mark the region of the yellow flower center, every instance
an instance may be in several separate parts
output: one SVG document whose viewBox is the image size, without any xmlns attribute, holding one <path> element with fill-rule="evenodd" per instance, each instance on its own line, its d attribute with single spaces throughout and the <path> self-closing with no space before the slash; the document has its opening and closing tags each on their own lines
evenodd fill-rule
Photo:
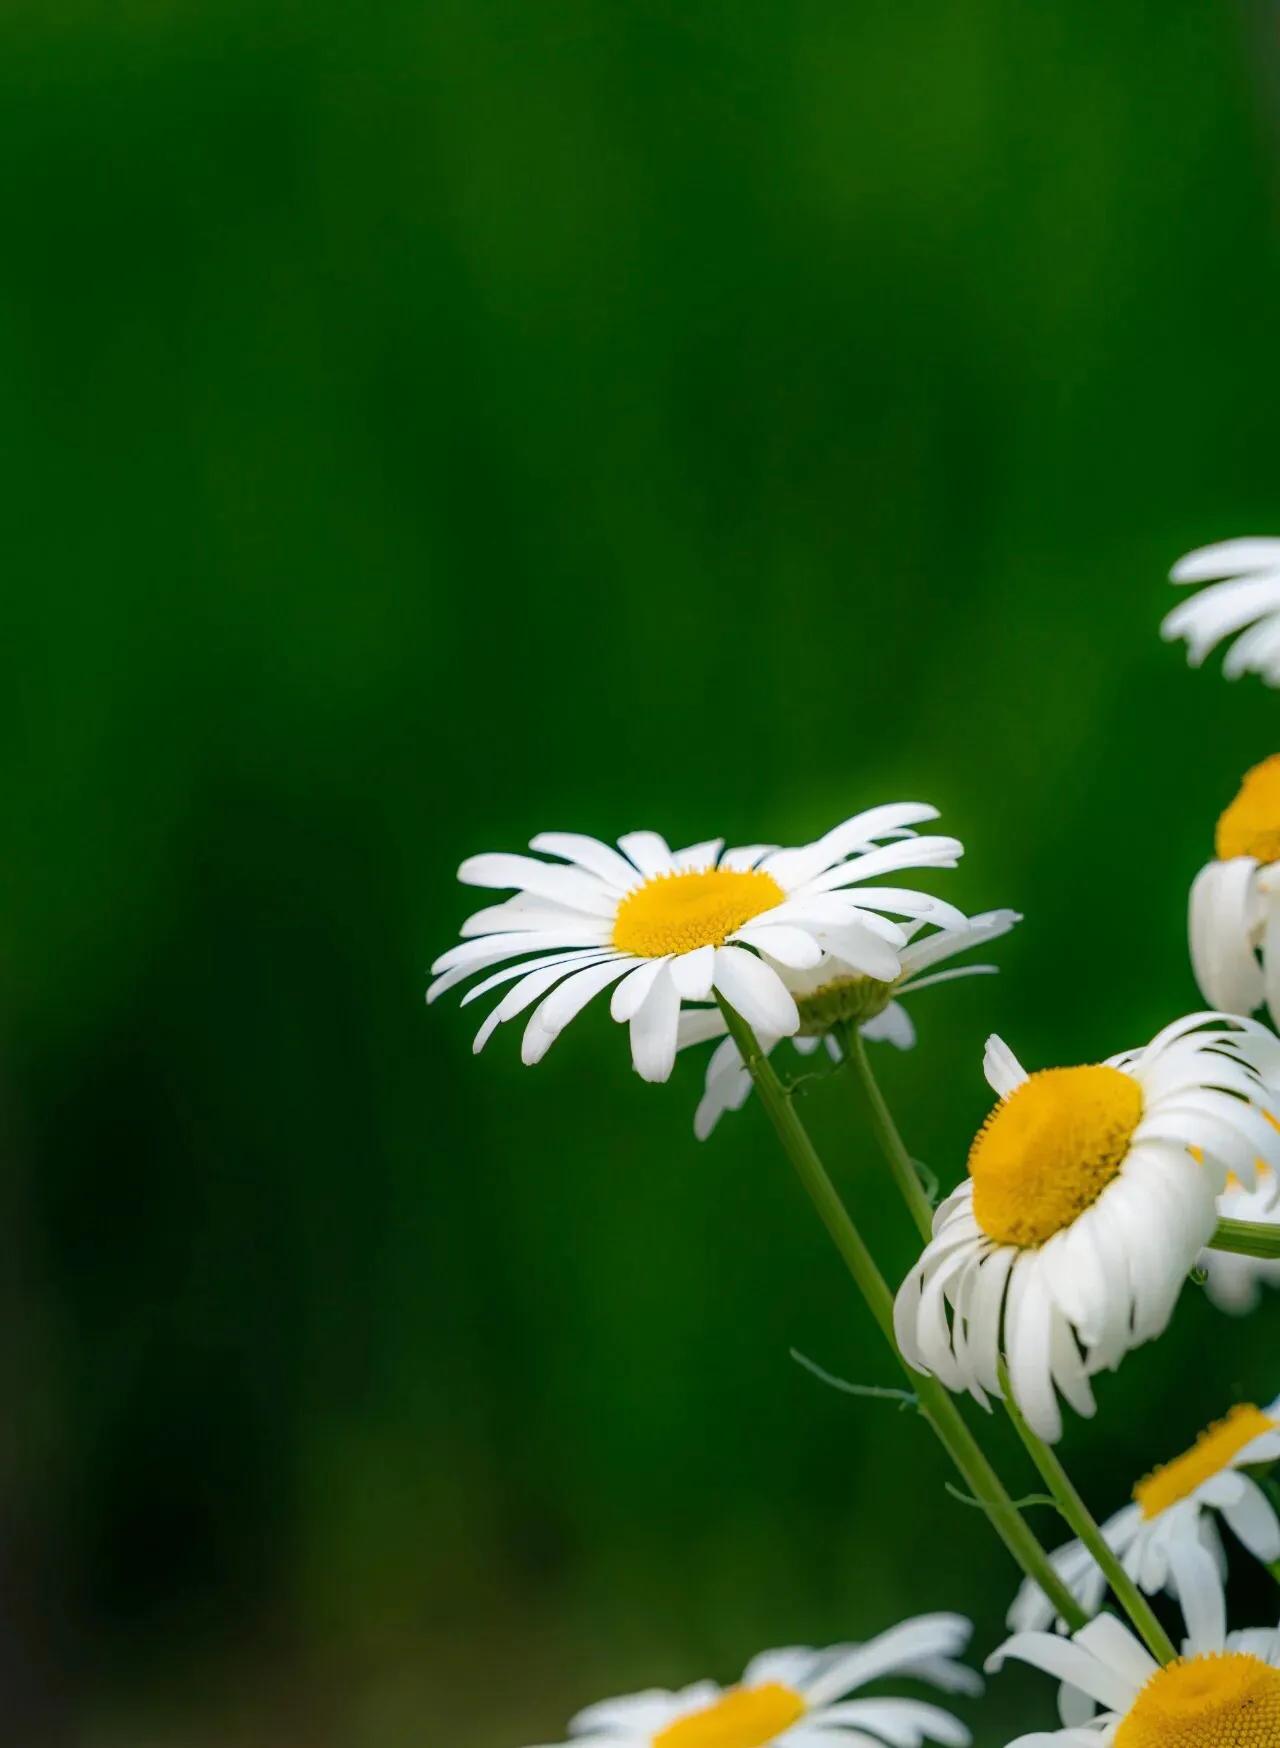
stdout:
<svg viewBox="0 0 1280 1748">
<path fill-rule="evenodd" d="M 706 945 L 718 946 L 752 918 L 782 903 L 786 895 L 776 880 L 766 872 L 708 869 L 655 876 L 626 896 L 619 905 L 613 928 L 613 944 L 621 953 L 649 957 L 686 953 Z"/>
<path fill-rule="evenodd" d="M 992 1111 L 975 1140 L 969 1158 L 974 1214 L 986 1234 L 998 1242 L 1030 1248 L 1041 1244 L 1070 1224 L 1093 1203 L 1119 1171 L 1144 1108 L 1141 1090 L 1134 1078 L 1108 1066 L 1081 1066 L 1042 1071 L 1029 1077 Z"/>
<path fill-rule="evenodd" d="M 1280 1671 L 1252 1656 L 1240 1653 L 1202 1655 L 1171 1664 L 1158 1671 L 1145 1685 L 1115 1734 L 1113 1748 L 1274 1748 L 1280 1741 Z"/>
<path fill-rule="evenodd" d="M 1233 1407 L 1227 1416 L 1204 1431 L 1190 1450 L 1155 1470 L 1135 1487 L 1133 1496 L 1148 1521 L 1192 1494 L 1202 1484 L 1230 1467 L 1240 1452 L 1261 1435 L 1274 1430 L 1277 1423 L 1251 1403 Z"/>
<path fill-rule="evenodd" d="M 1280 860 L 1280 755 L 1273 755 L 1248 771 L 1235 798 L 1221 815 L 1216 828 L 1215 843 L 1217 857 L 1223 860 L 1244 856 L 1253 857 L 1265 864 Z"/>
<path fill-rule="evenodd" d="M 653 1736 L 652 1748 L 765 1748 L 806 1713 L 806 1702 L 791 1689 L 779 1683 L 767 1683 L 756 1687 L 731 1689 L 711 1705 L 672 1722 Z"/>
</svg>

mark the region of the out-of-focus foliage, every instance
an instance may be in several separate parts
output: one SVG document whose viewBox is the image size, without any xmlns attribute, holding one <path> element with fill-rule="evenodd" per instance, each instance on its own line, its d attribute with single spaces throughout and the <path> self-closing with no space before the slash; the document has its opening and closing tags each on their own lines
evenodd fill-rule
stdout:
<svg viewBox="0 0 1280 1748">
<path fill-rule="evenodd" d="M 0 1524 L 0 1681 L 27 1748 L 67 1741 L 103 1748 L 504 1748 L 557 1737 L 574 1706 L 613 1690 L 735 1672 L 760 1645 L 861 1636 L 922 1608 L 973 1611 L 989 1645 L 1015 1576 L 911 1419 L 825 1391 L 787 1357 L 793 1345 L 848 1377 L 890 1382 L 889 1365 L 753 1109 L 694 1144 L 695 1063 L 662 1090 L 642 1086 L 601 1006 L 527 1072 L 508 1034 L 472 1061 L 477 1011 L 422 1010 L 425 970 L 469 906 L 452 873 L 469 850 L 520 847 L 538 829 L 803 838 L 875 799 L 929 797 L 970 850 L 947 896 L 1026 911 L 999 978 L 925 994 L 914 1055 L 878 1058 L 912 1146 L 950 1185 L 987 1102 L 978 1060 L 993 1025 L 1034 1065 L 1092 1057 L 1132 1044 L 1196 1001 L 1183 946 L 1185 892 L 1242 768 L 1280 745 L 1280 701 L 1254 683 L 1231 689 L 1156 640 L 1171 559 L 1203 539 L 1280 529 L 1275 17 L 1269 7 L 876 3 L 562 0 L 382 5 L 14 0 L 0 23 L 0 150 L 8 167 L 0 305 L 4 474 L 3 903 L 7 1387 Z M 1275 1396 L 1277 1305 L 1240 1327 L 1188 1294 L 1167 1340 L 1129 1360 L 1065 1455 L 1099 1511 L 1236 1395 Z M 911 1258 L 908 1234 L 838 1082 L 805 1107 L 893 1275 Z M 986 1709 L 981 1744 L 1049 1720 L 1044 1684 L 1006 1676 Z M 1274 1596 L 1244 1583 L 1241 1621 L 1274 1617 Z"/>
</svg>

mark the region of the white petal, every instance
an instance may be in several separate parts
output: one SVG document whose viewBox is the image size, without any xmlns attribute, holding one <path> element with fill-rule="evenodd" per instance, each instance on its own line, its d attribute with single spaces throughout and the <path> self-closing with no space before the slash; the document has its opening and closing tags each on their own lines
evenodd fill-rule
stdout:
<svg viewBox="0 0 1280 1748">
<path fill-rule="evenodd" d="M 902 953 L 903 970 L 912 977 L 939 962 L 1001 937 L 1023 920 L 1019 912 L 1007 909 L 985 913 L 969 918 L 964 927 L 936 933 L 912 942 Z"/>
<path fill-rule="evenodd" d="M 723 1014 L 715 1007 L 682 1009 L 679 1020 L 678 1033 L 678 1050 L 700 1045 L 714 1038 L 723 1038 L 727 1028 Z"/>
<path fill-rule="evenodd" d="M 1270 646 L 1265 628 L 1280 607 L 1280 570 L 1229 579 L 1206 588 L 1197 596 L 1183 601 L 1162 621 L 1161 634 L 1165 639 L 1186 638 L 1189 665 L 1198 666 L 1221 640 L 1258 621 L 1253 635 L 1245 634 L 1255 652 L 1241 657 L 1233 650 L 1229 677 L 1237 677 L 1246 667 L 1256 665 L 1257 648 Z"/>
<path fill-rule="evenodd" d="M 617 1023 L 624 1023 L 632 1019 L 647 998 L 656 980 L 670 960 L 664 956 L 642 962 L 634 972 L 617 987 L 611 1000 L 610 1008 L 611 1016 Z"/>
<path fill-rule="evenodd" d="M 1265 537 L 1238 537 L 1196 549 L 1180 558 L 1169 573 L 1174 584 L 1196 584 L 1221 578 L 1247 575 L 1254 572 L 1280 568 L 1280 539 Z"/>
<path fill-rule="evenodd" d="M 1266 1003 L 1274 1025 L 1280 1025 L 1280 889 L 1266 891 L 1263 901 L 1265 912 L 1264 930 L 1261 947 Z"/>
<path fill-rule="evenodd" d="M 635 961 L 621 959 L 590 967 L 573 974 L 552 991 L 533 1012 L 527 1025 L 522 1042 L 521 1056 L 527 1066 L 540 1061 L 564 1027 L 602 989 L 626 974 Z"/>
<path fill-rule="evenodd" d="M 1002 1099 L 1006 1098 L 1029 1077 L 1009 1046 L 995 1033 L 987 1038 L 984 1054 L 983 1067 L 984 1074 L 991 1089 Z"/>
<path fill-rule="evenodd" d="M 635 831 L 620 837 L 618 841 L 619 847 L 631 860 L 646 879 L 675 872 L 675 864 L 670 850 L 664 838 L 653 831 Z"/>
<path fill-rule="evenodd" d="M 871 928 L 866 913 L 853 912 L 841 926 L 819 925 L 813 931 L 825 949 L 853 970 L 887 983 L 895 982 L 900 973 L 900 961 L 896 950 Z"/>
<path fill-rule="evenodd" d="M 1226 1632 L 1226 1607 L 1221 1578 L 1215 1561 L 1203 1546 L 1180 1538 L 1170 1550 L 1171 1576 L 1185 1619 L 1188 1643 L 1196 1653 L 1222 1651 Z"/>
<path fill-rule="evenodd" d="M 837 862 L 887 836 L 901 834 L 916 824 L 937 818 L 937 810 L 927 804 L 901 803 L 873 808 L 846 820 L 810 845 L 772 852 L 761 863 L 787 890 L 791 890 Z"/>
<path fill-rule="evenodd" d="M 893 1748 L 920 1748 L 925 1741 L 937 1742 L 948 1748 L 967 1748 L 972 1738 L 969 1730 L 956 1718 L 939 1707 L 908 1699 L 887 1698 L 845 1700 L 822 1709 L 815 1721 L 823 1725 L 831 1724 L 864 1729 Z"/>
<path fill-rule="evenodd" d="M 543 832 L 531 840 L 530 848 L 541 853 L 557 856 L 574 863 L 596 876 L 619 893 L 625 893 L 636 885 L 636 870 L 614 848 L 582 833 Z"/>
<path fill-rule="evenodd" d="M 543 964 L 536 969 L 531 968 L 495 1006 L 484 1020 L 473 1042 L 473 1052 L 479 1054 L 498 1025 L 504 1023 L 522 1012 L 564 978 L 577 971 L 606 962 L 592 956 L 585 964 L 577 959 L 567 964 Z M 608 959 L 612 961 L 617 957 L 611 954 Z"/>
<path fill-rule="evenodd" d="M 681 871 L 699 871 L 714 867 L 724 843 L 723 837 L 710 840 L 706 840 L 673 852 L 673 860 L 677 869 Z"/>
<path fill-rule="evenodd" d="M 749 923 L 730 938 L 751 946 L 787 967 L 798 969 L 810 969 L 822 962 L 823 950 L 812 933 L 792 925 L 773 925 L 768 922 L 769 913 L 764 913 L 759 924 Z"/>
<path fill-rule="evenodd" d="M 788 1037 L 799 1028 L 800 1018 L 795 1002 L 777 974 L 760 959 L 743 948 L 727 946 L 716 949 L 715 986 L 728 1002 L 757 1034 L 763 1031 Z"/>
<path fill-rule="evenodd" d="M 640 1008 L 633 1016 L 629 1024 L 634 1067 L 645 1081 L 660 1083 L 669 1078 L 675 1060 L 680 1004 L 680 997 L 664 964 Z"/>
<path fill-rule="evenodd" d="M 674 956 L 670 964 L 670 973 L 676 989 L 683 998 L 692 1001 L 706 1001 L 711 994 L 715 961 L 715 949 L 711 946 L 705 946 L 694 951 Z"/>
<path fill-rule="evenodd" d="M 1026 1662 L 1085 1693 L 1107 1709 L 1123 1712 L 1132 1704 L 1137 1690 L 1129 1679 L 1074 1642 L 1065 1642 L 1054 1635 L 1039 1633 L 1013 1634 L 986 1660 L 987 1672 L 997 1672 L 1009 1657 Z"/>
<path fill-rule="evenodd" d="M 1280 1560 L 1280 1525 L 1275 1508 L 1267 1497 L 1250 1477 L 1240 1476 L 1245 1488 L 1238 1500 L 1221 1508 L 1224 1520 L 1244 1546 L 1260 1561 L 1268 1565 Z"/>
<path fill-rule="evenodd" d="M 575 947 L 601 946 L 607 944 L 608 930 L 584 917 L 580 923 L 561 930 L 516 931 L 461 941 L 436 958 L 432 966 L 433 973 L 457 974 L 439 978 L 439 986 L 458 981 L 479 970 L 516 956 L 536 951 Z"/>
<path fill-rule="evenodd" d="M 1111 1614 L 1102 1614 L 1075 1635 L 1075 1642 L 1097 1659 L 1130 1683 L 1136 1694 L 1157 1671 L 1157 1663 L 1131 1629 Z"/>
<path fill-rule="evenodd" d="M 576 869 L 549 864 L 528 856 L 500 853 L 487 853 L 466 858 L 457 872 L 461 883 L 493 888 L 512 888 L 533 893 L 593 916 L 610 917 L 616 908 L 617 898 L 598 878 Z"/>
<path fill-rule="evenodd" d="M 1205 999 L 1227 1012 L 1250 1014 L 1261 1004 L 1264 989 L 1263 976 L 1251 943 L 1253 888 L 1257 865 L 1252 858 L 1240 857 L 1206 864 L 1194 881 L 1189 900 L 1189 941 L 1194 974 Z"/>
<path fill-rule="evenodd" d="M 1019 1271 L 1027 1278 L 1015 1322 L 1007 1319 L 1005 1334 L 1011 1382 L 1017 1402 L 1032 1429 L 1048 1443 L 1056 1443 L 1062 1432 L 1062 1420 L 1051 1378 L 1050 1359 L 1051 1304 L 1034 1261 L 1034 1253 L 1029 1253 L 1020 1260 Z"/>
<path fill-rule="evenodd" d="M 948 1658 L 964 1650 L 972 1633 L 972 1622 L 956 1614 L 941 1613 L 913 1618 L 832 1659 L 828 1667 L 805 1685 L 803 1696 L 814 1709 L 888 1674 L 909 1669 L 925 1659 Z"/>
<path fill-rule="evenodd" d="M 471 987 L 463 997 L 460 1005 L 464 1007 L 502 984 L 532 973 L 557 966 L 567 969 L 572 966 L 582 967 L 605 959 L 618 957 L 613 949 L 588 949 L 569 950 L 528 960 L 494 973 Z"/>
<path fill-rule="evenodd" d="M 985 976 L 998 974 L 999 967 L 986 964 L 979 964 L 952 968 L 929 975 L 911 979 L 899 985 L 899 993 L 905 996 L 930 987 L 974 976 Z"/>
<path fill-rule="evenodd" d="M 906 1009 L 898 1001 L 891 1001 L 881 1013 L 859 1027 L 862 1035 L 866 1040 L 887 1042 L 904 1051 L 912 1049 L 916 1041 L 915 1027 Z"/>
<path fill-rule="evenodd" d="M 741 871 L 753 868 L 765 857 L 776 851 L 777 846 L 764 844 L 730 847 L 720 858 L 719 867 Z"/>
</svg>

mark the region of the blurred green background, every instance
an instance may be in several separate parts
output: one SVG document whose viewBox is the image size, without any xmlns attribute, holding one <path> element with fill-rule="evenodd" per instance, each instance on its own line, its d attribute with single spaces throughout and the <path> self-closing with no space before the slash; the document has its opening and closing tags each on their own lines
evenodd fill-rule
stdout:
<svg viewBox="0 0 1280 1748">
<path fill-rule="evenodd" d="M 23 1748 L 506 1748 L 559 1739 L 574 1707 L 616 1690 L 733 1674 L 762 1645 L 864 1636 L 913 1611 L 964 1609 L 991 1645 L 1015 1576 L 918 1426 L 815 1384 L 788 1349 L 865 1382 L 893 1374 L 754 1108 L 694 1143 L 699 1063 L 647 1088 L 599 1002 L 531 1072 L 508 1031 L 474 1061 L 475 1010 L 422 1006 L 427 967 L 474 903 L 453 881 L 460 857 L 557 829 L 799 840 L 880 799 L 930 798 L 969 854 L 937 887 L 969 908 L 1015 904 L 1028 921 L 996 950 L 1004 975 L 921 996 L 917 1052 L 876 1057 L 911 1144 L 951 1185 L 986 1104 L 980 1045 L 996 1024 L 1032 1065 L 1094 1057 L 1138 1041 L 1196 1000 L 1184 953 L 1184 895 L 1243 768 L 1280 745 L 1280 704 L 1254 681 L 1231 688 L 1156 639 L 1170 561 L 1202 540 L 1280 530 L 1276 456 L 1280 40 L 1275 5 L 760 0 L 440 0 L 435 4 L 12 0 L 0 24 L 6 266 L 0 284 L 5 578 L 3 954 L 5 1409 L 0 1437 L 0 1704 Z M 1240 1326 L 1187 1293 L 1170 1336 L 1104 1385 L 1101 1420 L 1069 1427 L 1065 1456 L 1100 1513 L 1237 1395 L 1274 1396 L 1279 1303 Z M 805 1108 L 895 1278 L 914 1247 L 837 1084 Z M 979 1746 L 1051 1722 L 1049 1684 L 1010 1674 L 977 1712 Z M 1275 1619 L 1275 1592 L 1240 1575 L 1240 1625 Z"/>
</svg>

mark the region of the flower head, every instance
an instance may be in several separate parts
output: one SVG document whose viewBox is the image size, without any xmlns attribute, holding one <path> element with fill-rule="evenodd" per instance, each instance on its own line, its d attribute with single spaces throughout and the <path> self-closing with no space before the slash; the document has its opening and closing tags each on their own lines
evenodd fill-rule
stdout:
<svg viewBox="0 0 1280 1748">
<path fill-rule="evenodd" d="M 1145 1048 L 1097 1064 L 1028 1074 L 999 1038 L 989 1040 L 984 1066 L 1000 1101 L 973 1142 L 967 1180 L 940 1206 L 932 1238 L 896 1297 L 895 1320 L 899 1344 L 909 1363 L 983 1402 L 999 1391 L 999 1360 L 1005 1356 L 1016 1401 L 1037 1433 L 1052 1441 L 1062 1432 L 1058 1393 L 1085 1416 L 1095 1411 L 1090 1378 L 1164 1330 L 1188 1272 L 1216 1225 L 1216 1201 L 1230 1173 L 1253 1185 L 1257 1159 L 1280 1165 L 1280 1134 L 1263 1117 L 1264 1082 L 1280 1068 L 1280 1042 L 1253 1021 L 1213 1013 L 1193 1015 L 1166 1028 Z"/>
<path fill-rule="evenodd" d="M 1216 855 L 1198 874 L 1191 890 L 1189 913 L 1190 949 L 1194 973 L 1205 999 L 1229 1012 L 1251 1013 L 1266 1001 L 1274 1022 L 1280 1023 L 1280 755 L 1274 755 L 1247 771 L 1237 795 L 1219 819 L 1215 836 Z"/>
<path fill-rule="evenodd" d="M 1160 634 L 1167 640 L 1186 639 L 1190 665 L 1198 667 L 1221 640 L 1240 632 L 1222 663 L 1224 675 L 1231 680 L 1250 672 L 1258 674 L 1268 685 L 1280 685 L 1280 540 L 1261 538 L 1234 539 L 1194 551 L 1178 561 L 1170 576 L 1175 585 L 1211 584 L 1195 596 L 1184 600 L 1164 618 Z"/>
<path fill-rule="evenodd" d="M 784 849 L 759 844 L 725 851 L 718 839 L 673 852 L 657 833 L 640 831 L 619 838 L 617 849 L 577 834 L 542 833 L 529 846 L 556 861 L 488 853 L 469 858 L 458 871 L 464 884 L 516 890 L 514 896 L 476 913 L 462 926 L 463 941 L 436 959 L 428 1001 L 474 974 L 502 965 L 470 990 L 464 1002 L 511 983 L 474 1040 L 478 1052 L 497 1025 L 533 1008 L 523 1035 L 524 1062 L 538 1062 L 566 1024 L 597 994 L 614 985 L 611 1014 L 630 1024 L 633 1063 L 645 1080 L 663 1081 L 671 1074 L 681 1005 L 722 995 L 756 1031 L 782 1037 L 798 1030 L 801 1016 L 780 972 L 815 967 L 828 952 L 870 978 L 897 980 L 907 931 L 893 918 L 928 919 L 943 927 L 962 927 L 964 916 L 947 903 L 914 890 L 863 883 L 910 868 L 954 866 L 963 848 L 953 837 L 915 835 L 914 825 L 937 816 L 930 806 L 906 803 L 879 807 L 852 817 L 809 846 Z"/>
<path fill-rule="evenodd" d="M 1131 1502 L 1100 1526 L 1104 1539 L 1142 1590 L 1152 1595 L 1166 1588 L 1180 1596 L 1184 1583 L 1201 1586 L 1220 1582 L 1224 1556 L 1216 1521 L 1220 1518 L 1254 1557 L 1267 1565 L 1280 1558 L 1280 1515 L 1248 1469 L 1280 1460 L 1280 1404 L 1279 1400 L 1264 1411 L 1250 1404 L 1238 1404 L 1220 1421 L 1205 1430 L 1188 1450 L 1157 1468 L 1134 1486 Z M 1088 1615 L 1096 1614 L 1106 1593 L 1106 1579 L 1083 1544 L 1073 1540 L 1050 1556 L 1053 1567 Z M 1039 1630 L 1053 1623 L 1054 1609 L 1037 1584 L 1028 1579 L 1022 1586 L 1007 1619 L 1012 1630 Z M 1202 1556 L 1206 1547 L 1215 1557 L 1206 1565 Z"/>
<path fill-rule="evenodd" d="M 1068 1640 L 1035 1631 L 1015 1634 L 988 1659 L 986 1668 L 994 1673 L 1010 1658 L 1031 1664 L 1061 1681 L 1059 1703 L 1064 1729 L 1020 1736 L 1009 1748 L 1223 1748 L 1270 1748 L 1280 1740 L 1280 1630 L 1253 1630 L 1227 1635 L 1218 1592 L 1201 1603 L 1193 1601 L 1187 1613 L 1188 1638 L 1183 1657 L 1161 1668 L 1128 1629 L 1111 1615 L 1101 1615 Z"/>
<path fill-rule="evenodd" d="M 895 981 L 882 981 L 858 972 L 828 952 L 815 967 L 803 971 L 775 967 L 795 999 L 800 1016 L 800 1029 L 790 1040 L 797 1051 L 806 1056 L 824 1046 L 833 1062 L 842 1060 L 835 1030 L 842 1022 L 854 1021 L 865 1040 L 890 1042 L 903 1051 L 915 1046 L 915 1027 L 902 1000 L 929 987 L 969 976 L 995 974 L 997 966 L 974 963 L 934 972 L 934 966 L 1004 935 L 1023 919 L 1013 910 L 997 910 L 966 919 L 964 926 L 923 932 L 923 920 L 906 926 L 907 944 L 900 951 L 901 972 Z M 717 1008 L 694 1008 L 681 1014 L 679 1044 L 681 1049 L 721 1037 L 722 1041 L 708 1061 L 704 1093 L 695 1113 L 695 1134 L 705 1140 L 725 1112 L 742 1108 L 753 1084 L 735 1041 L 724 1036 L 727 1024 Z M 757 1037 L 764 1051 L 771 1052 L 780 1040 L 766 1033 Z"/>
<path fill-rule="evenodd" d="M 956 1658 L 968 1642 L 972 1624 L 957 1615 L 937 1614 L 913 1618 L 860 1645 L 843 1645 L 828 1650 L 786 1649 L 763 1653 L 749 1664 L 740 1682 L 727 1689 L 707 1680 L 676 1692 L 653 1690 L 595 1704 L 570 1721 L 571 1748 L 798 1748 L 921 1748 L 925 1741 L 965 1748 L 971 1737 L 966 1727 L 942 1708 L 915 1699 L 879 1697 L 854 1700 L 844 1697 L 888 1675 L 916 1679 L 950 1692 L 981 1692 L 981 1680 Z"/>
</svg>

